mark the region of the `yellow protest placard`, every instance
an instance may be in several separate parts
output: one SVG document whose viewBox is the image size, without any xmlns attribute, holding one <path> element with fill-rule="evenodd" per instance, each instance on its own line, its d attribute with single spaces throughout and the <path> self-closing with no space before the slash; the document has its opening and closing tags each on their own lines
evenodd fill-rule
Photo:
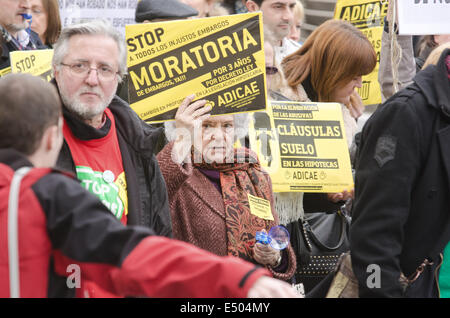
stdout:
<svg viewBox="0 0 450 318">
<path fill-rule="evenodd" d="M 274 192 L 322 192 L 329 193 L 350 190 L 354 188 L 349 152 L 346 140 L 341 107 L 338 103 L 316 103 L 276 102 L 272 101 L 265 112 L 256 112 L 252 114 L 249 126 L 249 136 L 251 149 L 257 153 L 262 166 L 270 175 Z"/>
<path fill-rule="evenodd" d="M 260 110 L 266 108 L 265 67 L 261 13 L 249 13 L 228 16 L 132 25 L 126 25 L 126 39 L 128 51 L 127 61 L 129 77 L 128 86 L 130 105 L 143 120 L 157 122 L 174 119 L 178 107 L 187 95 L 195 94 L 197 99 L 206 99 L 212 107 L 212 115 Z"/>
<path fill-rule="evenodd" d="M 4 76 L 10 73 L 11 73 L 11 67 L 7 67 L 5 68 L 0 70 L 0 77 Z"/>
<path fill-rule="evenodd" d="M 52 78 L 52 71 L 51 73 L 52 66 L 53 50 L 49 49 L 44 50 L 34 50 L 14 51 L 10 53 L 11 67 L 12 73 L 27 73 L 44 78 L 45 80 L 50 81 Z"/>
<path fill-rule="evenodd" d="M 381 103 L 381 91 L 378 80 L 378 73 L 381 48 L 381 41 L 384 24 L 384 17 L 387 15 L 388 1 L 364 0 L 338 0 L 336 3 L 334 18 L 347 21 L 351 23 L 361 31 L 368 38 L 375 50 L 377 55 L 377 64 L 374 70 L 369 74 L 363 77 L 363 88 L 357 89 L 359 94 L 362 98 L 364 105 L 372 105 Z"/>
</svg>

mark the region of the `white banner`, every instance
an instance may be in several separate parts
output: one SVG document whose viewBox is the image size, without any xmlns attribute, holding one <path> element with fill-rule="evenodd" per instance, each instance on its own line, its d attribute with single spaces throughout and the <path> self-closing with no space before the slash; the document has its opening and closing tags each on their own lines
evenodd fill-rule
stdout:
<svg viewBox="0 0 450 318">
<path fill-rule="evenodd" d="M 64 27 L 72 24 L 91 21 L 92 20 L 101 18 L 110 21 L 114 27 L 124 35 L 125 35 L 125 25 L 130 24 L 135 24 L 135 9 L 139 0 L 58 0 L 59 4 L 62 26 Z"/>
<path fill-rule="evenodd" d="M 397 0 L 398 8 L 399 30 L 399 34 L 404 35 L 416 35 L 439 34 L 450 34 L 450 0 Z"/>
</svg>

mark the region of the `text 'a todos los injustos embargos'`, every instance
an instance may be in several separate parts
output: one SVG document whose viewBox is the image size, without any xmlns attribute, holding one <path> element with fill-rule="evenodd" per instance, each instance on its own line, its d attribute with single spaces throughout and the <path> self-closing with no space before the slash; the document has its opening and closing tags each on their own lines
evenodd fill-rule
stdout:
<svg viewBox="0 0 450 318">
<path fill-rule="evenodd" d="M 256 48 L 259 44 L 245 27 L 244 29 L 232 33 L 231 36 L 226 35 L 218 38 L 213 41 L 208 41 L 186 50 L 179 52 L 175 55 L 166 56 L 161 60 L 156 59 L 148 64 L 129 71 L 130 77 L 135 89 L 138 90 L 143 86 L 149 86 L 183 74 L 189 71 L 196 70 L 206 65 L 218 62 L 219 60 L 246 50 L 252 46 Z"/>
</svg>

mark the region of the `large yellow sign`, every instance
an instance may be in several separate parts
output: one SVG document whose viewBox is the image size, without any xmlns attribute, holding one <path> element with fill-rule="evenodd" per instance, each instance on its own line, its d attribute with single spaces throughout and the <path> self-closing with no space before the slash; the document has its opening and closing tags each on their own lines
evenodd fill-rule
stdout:
<svg viewBox="0 0 450 318">
<path fill-rule="evenodd" d="M 350 190 L 354 188 L 349 152 L 346 140 L 341 107 L 338 103 L 317 103 L 275 102 L 271 101 L 266 112 L 256 112 L 251 115 L 249 134 L 251 149 L 257 152 L 260 161 L 265 170 L 269 172 L 272 182 L 274 192 L 322 192 L 329 193 Z"/>
<path fill-rule="evenodd" d="M 387 15 L 388 1 L 362 0 L 338 0 L 336 4 L 334 18 L 347 21 L 351 23 L 366 35 L 377 53 L 377 64 L 374 70 L 369 74 L 363 77 L 363 87 L 357 90 L 365 105 L 372 105 L 381 103 L 381 91 L 378 80 L 378 73 L 381 48 L 381 41 L 384 24 L 384 17 Z"/>
<path fill-rule="evenodd" d="M 131 25 L 126 25 L 126 39 L 128 50 L 127 60 L 129 77 L 128 85 L 130 105 L 143 120 L 156 122 L 174 119 L 178 107 L 186 96 L 195 94 L 197 99 L 206 99 L 212 107 L 212 115 L 260 110 L 266 108 L 265 67 L 261 12 L 199 19 Z"/>
<path fill-rule="evenodd" d="M 11 69 L 12 73 L 27 73 L 44 78 L 45 80 L 49 81 L 52 79 L 52 75 L 51 71 L 52 67 L 53 50 L 49 49 L 44 50 L 34 50 L 14 51 L 10 53 L 11 65 Z"/>
</svg>

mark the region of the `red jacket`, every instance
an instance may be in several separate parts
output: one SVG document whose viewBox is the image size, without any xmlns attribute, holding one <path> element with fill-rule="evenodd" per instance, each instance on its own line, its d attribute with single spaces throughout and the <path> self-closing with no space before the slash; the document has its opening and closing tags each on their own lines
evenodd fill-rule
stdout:
<svg viewBox="0 0 450 318">
<path fill-rule="evenodd" d="M 83 189 L 76 181 L 49 169 L 33 169 L 22 181 L 19 204 L 19 241 L 20 291 L 21 297 L 60 297 L 75 294 L 67 285 L 66 276 L 70 275 L 70 282 L 73 282 L 73 269 L 69 265 L 74 264 L 79 266 L 81 277 L 95 281 L 99 286 L 112 293 L 124 296 L 175 297 L 245 297 L 249 289 L 257 279 L 263 275 L 271 275 L 268 271 L 232 257 L 219 257 L 188 244 L 161 237 L 152 236 L 152 231 L 142 227 L 123 226 L 96 197 Z M 7 215 L 10 184 L 15 169 L 32 165 L 23 157 L 13 150 L 0 150 L 0 297 L 9 297 L 9 276 L 7 234 Z"/>
</svg>

